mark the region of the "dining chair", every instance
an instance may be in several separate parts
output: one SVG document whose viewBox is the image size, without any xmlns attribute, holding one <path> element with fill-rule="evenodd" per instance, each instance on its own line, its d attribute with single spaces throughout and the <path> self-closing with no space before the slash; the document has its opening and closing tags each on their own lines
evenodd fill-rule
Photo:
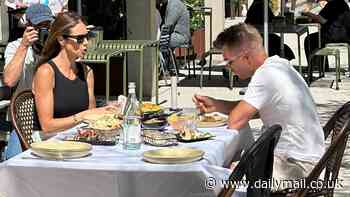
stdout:
<svg viewBox="0 0 350 197">
<path fill-rule="evenodd" d="M 178 69 L 176 63 L 175 57 L 173 52 L 171 48 L 170 47 L 170 43 L 172 30 L 172 26 L 163 25 L 161 29 L 160 37 L 159 41 L 160 59 L 160 68 L 164 75 L 165 76 L 167 76 L 169 74 L 169 70 L 167 69 L 172 69 L 174 72 L 175 76 L 178 76 Z"/>
<path fill-rule="evenodd" d="M 36 130 L 39 126 L 38 119 L 36 114 L 36 110 L 34 96 L 31 90 L 27 89 L 19 92 L 12 97 L 10 108 L 12 123 L 20 139 L 21 145 L 23 150 L 30 148 L 30 144 L 34 142 L 32 135 L 34 130 Z"/>
<path fill-rule="evenodd" d="M 271 193 L 271 196 L 276 197 L 295 196 L 293 197 L 316 196 L 323 196 L 332 197 L 334 193 L 334 188 L 335 188 L 343 156 L 346 146 L 350 132 L 350 102 L 346 102 L 340 109 L 339 108 L 326 124 L 323 129 L 325 138 L 326 139 L 331 135 L 331 143 L 327 150 L 310 173 L 305 179 L 305 188 L 288 188 L 284 190 Z M 311 183 L 317 180 L 317 184 L 327 186 L 320 188 L 315 188 L 311 187 Z M 324 170 L 324 176 L 321 175 Z"/>
<path fill-rule="evenodd" d="M 270 188 L 255 188 L 253 184 L 257 181 L 266 181 L 271 180 L 273 168 L 274 154 L 274 149 L 278 141 L 281 134 L 282 129 L 280 125 L 274 125 L 267 129 L 252 145 L 242 156 L 240 161 L 231 174 L 229 178 L 229 183 L 240 183 L 244 175 L 246 177 L 247 183 L 249 183 L 247 190 L 247 196 L 252 197 L 265 197 L 269 196 L 270 192 Z M 219 197 L 228 197 L 232 195 L 235 189 L 234 184 L 229 186 L 224 186 L 224 189 L 220 192 Z"/>
</svg>

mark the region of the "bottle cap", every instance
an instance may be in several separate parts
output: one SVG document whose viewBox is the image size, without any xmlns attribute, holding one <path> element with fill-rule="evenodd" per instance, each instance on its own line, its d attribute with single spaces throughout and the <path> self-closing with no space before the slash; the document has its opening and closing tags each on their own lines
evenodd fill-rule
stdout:
<svg viewBox="0 0 350 197">
<path fill-rule="evenodd" d="M 136 86 L 135 82 L 129 82 L 128 88 L 131 89 L 135 89 L 136 87 Z"/>
</svg>

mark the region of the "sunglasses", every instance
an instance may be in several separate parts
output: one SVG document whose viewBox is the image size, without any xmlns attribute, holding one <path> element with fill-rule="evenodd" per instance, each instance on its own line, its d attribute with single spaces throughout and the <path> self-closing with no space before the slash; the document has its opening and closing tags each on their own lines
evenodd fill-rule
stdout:
<svg viewBox="0 0 350 197">
<path fill-rule="evenodd" d="M 81 35 L 61 35 L 65 38 L 71 38 L 71 40 L 73 40 L 78 44 L 82 44 L 85 40 L 89 41 L 88 40 L 93 37 L 93 33 L 91 32 L 89 32 L 89 33 Z"/>
</svg>

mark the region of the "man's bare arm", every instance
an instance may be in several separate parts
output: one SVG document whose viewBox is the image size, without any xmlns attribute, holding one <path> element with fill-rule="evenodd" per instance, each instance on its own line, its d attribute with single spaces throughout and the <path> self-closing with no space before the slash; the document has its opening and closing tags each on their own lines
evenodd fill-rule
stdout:
<svg viewBox="0 0 350 197">
<path fill-rule="evenodd" d="M 254 107 L 245 101 L 240 101 L 234 109 L 230 112 L 229 117 L 228 127 L 232 129 L 238 129 L 236 130 L 243 128 L 248 122 L 251 119 L 257 114 L 258 114 L 258 110 Z"/>
</svg>

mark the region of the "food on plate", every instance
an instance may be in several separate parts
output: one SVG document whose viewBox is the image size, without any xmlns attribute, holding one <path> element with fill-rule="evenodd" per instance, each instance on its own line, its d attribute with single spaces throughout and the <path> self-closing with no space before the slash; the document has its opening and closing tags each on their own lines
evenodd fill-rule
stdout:
<svg viewBox="0 0 350 197">
<path fill-rule="evenodd" d="M 165 128 L 167 125 L 168 124 L 166 119 L 164 118 L 151 118 L 153 119 L 146 120 L 142 122 L 144 128 Z"/>
<path fill-rule="evenodd" d="M 91 119 L 87 120 L 89 129 L 90 128 L 100 130 L 112 130 L 117 129 L 121 127 L 122 121 L 117 115 L 113 114 L 104 114 L 95 119 Z"/>
<path fill-rule="evenodd" d="M 164 123 L 165 120 L 163 119 L 153 118 L 145 121 L 143 121 L 143 124 L 153 125 L 154 124 L 159 124 Z"/>
<path fill-rule="evenodd" d="M 216 122 L 223 121 L 225 118 L 217 114 L 204 114 L 206 115 L 202 115 L 198 117 L 198 120 L 202 122 Z"/>
<path fill-rule="evenodd" d="M 77 135 L 73 136 L 77 139 L 81 139 L 83 138 L 87 140 L 88 141 L 90 141 L 97 138 L 97 135 L 95 131 L 91 129 L 79 129 L 77 133 Z"/>
<path fill-rule="evenodd" d="M 161 111 L 161 107 L 159 105 L 149 102 L 143 102 L 141 108 L 141 112 L 144 113 L 153 113 Z"/>
<path fill-rule="evenodd" d="M 199 132 L 198 130 L 190 128 L 184 127 L 184 128 L 180 133 L 180 137 L 184 140 L 194 140 L 204 138 L 209 138 L 214 136 L 208 132 Z"/>
</svg>

